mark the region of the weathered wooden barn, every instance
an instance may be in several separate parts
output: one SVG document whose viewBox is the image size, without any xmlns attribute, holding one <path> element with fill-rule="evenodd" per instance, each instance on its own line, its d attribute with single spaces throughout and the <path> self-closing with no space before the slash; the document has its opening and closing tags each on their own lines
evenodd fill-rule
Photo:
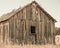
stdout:
<svg viewBox="0 0 60 48">
<path fill-rule="evenodd" d="M 6 44 L 48 44 L 46 43 L 52 44 L 54 39 L 55 25 L 56 20 L 49 14 L 35 1 L 33 1 L 33 2 L 27 5 L 22 8 L 18 8 L 18 9 L 11 12 L 0 17 L 0 42 Z"/>
</svg>

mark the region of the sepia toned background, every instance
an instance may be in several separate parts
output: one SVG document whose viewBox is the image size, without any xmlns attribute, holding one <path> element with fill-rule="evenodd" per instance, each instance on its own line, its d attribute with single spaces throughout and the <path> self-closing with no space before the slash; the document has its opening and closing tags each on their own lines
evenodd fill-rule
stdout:
<svg viewBox="0 0 60 48">
<path fill-rule="evenodd" d="M 60 3 L 60 0 L 36 0 L 46 11 L 50 14 L 57 20 L 56 27 L 60 27 L 60 5 L 59 7 Z M 3 13 L 4 14 L 11 11 L 11 10 L 16 9 L 25 5 L 33 1 L 34 0 L 0 0 L 0 17 Z"/>
<path fill-rule="evenodd" d="M 60 3 L 59 3 L 59 0 L 36 0 L 36 2 L 38 2 L 50 15 L 57 20 L 56 27 L 60 27 L 60 6 L 59 5 Z M 0 16 L 12 11 L 13 9 L 16 9 L 20 7 L 21 8 L 26 5 L 33 1 L 33 0 L 2 0 L 0 1 Z M 27 45 L 27 46 L 23 45 L 23 46 L 20 46 L 20 45 L 19 46 L 17 45 L 12 46 L 11 44 L 10 46 L 8 45 L 8 47 L 4 45 L 4 48 L 6 47 L 6 48 L 20 48 L 21 47 L 21 48 L 26 48 L 26 47 L 35 48 L 35 47 L 38 48 L 39 47 L 39 48 L 44 48 L 44 47 L 48 48 L 49 46 L 50 48 L 59 48 L 59 46 L 56 45 L 42 45 L 42 46 L 39 46 L 39 45 L 36 46 L 35 44 L 33 47 L 32 45 Z M 2 45 L 1 48 L 3 48 L 3 45 L 1 44 Z M 43 46 L 45 46 L 43 47 Z M 18 47 L 17 46 L 18 46 Z"/>
</svg>

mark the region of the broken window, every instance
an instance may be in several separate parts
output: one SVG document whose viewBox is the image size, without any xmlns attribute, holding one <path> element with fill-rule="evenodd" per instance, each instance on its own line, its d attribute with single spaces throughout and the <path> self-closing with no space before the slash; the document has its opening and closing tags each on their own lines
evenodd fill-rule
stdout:
<svg viewBox="0 0 60 48">
<path fill-rule="evenodd" d="M 35 34 L 35 28 L 36 30 L 35 26 L 31 26 L 31 34 Z"/>
</svg>

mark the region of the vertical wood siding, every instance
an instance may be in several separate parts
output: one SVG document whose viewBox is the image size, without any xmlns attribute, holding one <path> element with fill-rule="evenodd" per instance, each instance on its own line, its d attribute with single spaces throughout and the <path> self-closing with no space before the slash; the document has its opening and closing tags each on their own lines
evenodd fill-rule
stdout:
<svg viewBox="0 0 60 48">
<path fill-rule="evenodd" d="M 17 13 L 7 21 L 5 22 L 3 23 L 5 24 L 1 23 L 0 24 L 0 37 L 1 35 L 0 40 L 2 42 L 8 43 L 6 42 L 8 42 L 9 45 L 9 43 L 14 44 L 41 44 L 52 43 L 53 41 L 53 33 L 55 32 L 54 30 L 55 26 L 54 28 L 54 22 L 51 18 L 47 17 L 49 16 L 47 15 L 39 8 L 38 8 L 36 4 L 32 4 L 28 6 L 27 7 L 22 9 L 22 10 Z M 31 26 L 35 26 L 36 30 L 34 31 L 37 33 L 33 34 L 31 32 Z M 3 40 L 4 41 L 2 41 L 2 40 Z M 8 41 L 7 41 L 7 40 L 8 40 Z"/>
</svg>

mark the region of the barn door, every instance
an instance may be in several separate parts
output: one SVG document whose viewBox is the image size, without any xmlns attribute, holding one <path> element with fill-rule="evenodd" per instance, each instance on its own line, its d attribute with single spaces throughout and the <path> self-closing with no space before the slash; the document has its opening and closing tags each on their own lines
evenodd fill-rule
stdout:
<svg viewBox="0 0 60 48">
<path fill-rule="evenodd" d="M 35 44 L 36 38 L 36 27 L 35 26 L 31 26 L 31 34 L 32 44 Z"/>
</svg>

